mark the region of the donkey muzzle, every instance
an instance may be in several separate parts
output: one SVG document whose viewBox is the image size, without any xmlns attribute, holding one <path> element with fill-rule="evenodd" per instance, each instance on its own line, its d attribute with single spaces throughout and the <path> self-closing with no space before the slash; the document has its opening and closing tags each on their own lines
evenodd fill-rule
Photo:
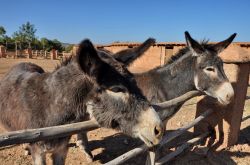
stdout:
<svg viewBox="0 0 250 165">
<path fill-rule="evenodd" d="M 234 97 L 234 91 L 232 86 L 230 82 L 226 82 L 224 83 L 220 86 L 219 87 L 216 91 L 215 94 L 216 92 L 216 97 L 221 104 L 223 105 L 227 105 L 231 102 Z"/>
<path fill-rule="evenodd" d="M 139 118 L 138 123 L 135 127 L 136 131 L 138 135 L 137 136 L 149 147 L 155 146 L 155 145 L 159 144 L 162 138 L 164 131 L 165 130 L 162 122 L 155 110 L 151 107 L 141 113 Z"/>
</svg>

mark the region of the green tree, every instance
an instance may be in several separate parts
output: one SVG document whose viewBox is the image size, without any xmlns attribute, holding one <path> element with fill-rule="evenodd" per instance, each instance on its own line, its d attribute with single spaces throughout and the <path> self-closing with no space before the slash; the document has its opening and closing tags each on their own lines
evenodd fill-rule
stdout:
<svg viewBox="0 0 250 165">
<path fill-rule="evenodd" d="M 75 45 L 71 44 L 69 45 L 65 48 L 66 53 L 67 52 L 68 53 L 73 50 L 73 46 Z"/>
<path fill-rule="evenodd" d="M 36 37 L 35 34 L 37 30 L 36 30 L 34 25 L 29 22 L 28 22 L 24 24 L 23 24 L 20 26 L 18 31 L 16 32 L 14 32 L 13 37 L 16 42 L 20 42 L 20 46 L 21 45 L 24 47 L 31 47 L 31 44 L 35 41 Z"/>
<path fill-rule="evenodd" d="M 4 36 L 6 33 L 6 31 L 4 27 L 2 26 L 0 26 L 0 37 L 4 37 Z"/>
<path fill-rule="evenodd" d="M 49 39 L 48 39 L 44 37 L 45 38 L 41 38 L 40 43 L 41 41 L 42 49 L 43 50 L 47 50 L 48 51 L 52 49 L 52 47 Z"/>
<path fill-rule="evenodd" d="M 52 40 L 50 40 L 46 38 L 41 38 L 40 43 L 41 41 L 42 48 L 43 50 L 50 51 L 51 49 L 55 49 L 59 51 L 62 51 L 63 50 L 63 46 L 62 46 L 61 42 L 56 39 Z"/>
<path fill-rule="evenodd" d="M 55 39 L 51 41 L 52 43 L 52 48 L 58 50 L 58 51 L 62 51 L 63 49 L 62 43 L 56 39 Z"/>
<path fill-rule="evenodd" d="M 42 50 L 43 46 L 42 48 L 42 44 L 40 40 L 36 38 L 35 38 L 33 42 L 33 48 L 36 50 Z"/>
<path fill-rule="evenodd" d="M 16 49 L 19 45 L 19 49 L 21 49 L 21 51 L 23 47 L 25 43 L 24 44 L 25 40 L 24 42 L 24 37 L 21 33 L 17 32 L 14 32 L 13 36 L 13 40 L 14 40 L 16 47 L 15 45 Z"/>
<path fill-rule="evenodd" d="M 5 37 L 6 32 L 5 28 L 2 26 L 0 26 L 0 44 L 4 44 L 4 40 L 6 36 Z"/>
<path fill-rule="evenodd" d="M 15 41 L 10 37 L 8 37 L 7 34 L 4 38 L 4 41 L 3 39 L 5 47 L 9 50 L 14 50 L 15 48 Z"/>
</svg>

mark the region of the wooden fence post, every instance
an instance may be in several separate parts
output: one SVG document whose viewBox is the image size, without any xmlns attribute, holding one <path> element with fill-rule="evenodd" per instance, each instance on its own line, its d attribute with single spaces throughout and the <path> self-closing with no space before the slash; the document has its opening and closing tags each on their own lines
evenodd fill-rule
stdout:
<svg viewBox="0 0 250 165">
<path fill-rule="evenodd" d="M 38 56 L 38 50 L 36 50 L 35 53 L 36 59 Z"/>
<path fill-rule="evenodd" d="M 1 57 L 4 58 L 6 57 L 6 50 L 4 46 L 0 45 L 0 59 Z"/>
<path fill-rule="evenodd" d="M 55 60 L 56 58 L 56 50 L 54 49 L 53 48 L 50 52 L 51 60 Z"/>
<path fill-rule="evenodd" d="M 58 59 L 58 50 L 55 50 L 55 59 Z"/>
<path fill-rule="evenodd" d="M 28 55 L 27 58 L 30 59 L 32 58 L 32 50 L 33 49 L 29 48 L 27 50 Z"/>
</svg>

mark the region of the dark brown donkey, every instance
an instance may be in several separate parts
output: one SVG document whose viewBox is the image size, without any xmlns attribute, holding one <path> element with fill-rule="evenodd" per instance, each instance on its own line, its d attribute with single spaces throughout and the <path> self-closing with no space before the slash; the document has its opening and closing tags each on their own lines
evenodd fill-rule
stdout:
<svg viewBox="0 0 250 165">
<path fill-rule="evenodd" d="M 133 76 L 122 63 L 118 62 L 114 58 L 107 54 L 104 55 L 100 58 L 95 48 L 89 40 L 84 40 L 80 45 L 78 53 L 76 57 L 72 57 L 65 61 L 51 73 L 47 73 L 40 67 L 31 63 L 21 63 L 13 67 L 3 78 L 0 83 L 0 123 L 6 130 L 11 131 L 30 128 L 36 128 L 59 125 L 81 121 L 88 120 L 88 113 L 85 108 L 89 106 L 89 114 L 96 119 L 100 126 L 104 127 L 117 129 L 133 137 L 138 137 L 149 146 L 157 145 L 162 138 L 163 130 L 162 122 L 155 111 L 137 86 Z M 53 164 L 64 164 L 66 155 L 68 150 L 67 145 L 70 137 L 56 139 L 29 144 L 34 164 L 45 164 L 45 152 L 52 152 Z"/>
</svg>

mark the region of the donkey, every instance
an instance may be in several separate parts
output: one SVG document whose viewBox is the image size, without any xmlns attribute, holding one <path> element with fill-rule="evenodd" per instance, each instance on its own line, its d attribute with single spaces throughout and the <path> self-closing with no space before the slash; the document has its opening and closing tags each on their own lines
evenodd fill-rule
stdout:
<svg viewBox="0 0 250 165">
<path fill-rule="evenodd" d="M 108 54 L 105 54 L 100 58 L 97 51 L 89 40 L 85 40 L 81 42 L 77 55 L 66 60 L 51 73 L 45 71 L 40 67 L 31 63 L 21 63 L 15 66 L 8 72 L 4 76 L 0 84 L 0 123 L 2 127 L 9 131 L 32 128 L 36 128 L 59 125 L 81 121 L 88 120 L 90 115 L 103 127 L 116 129 L 131 136 L 140 138 L 146 145 L 150 147 L 158 144 L 162 138 L 164 127 L 158 115 L 147 100 L 138 87 L 133 76 L 122 63 L 116 60 Z M 65 137 L 52 140 L 31 143 L 29 147 L 34 164 L 46 164 L 45 159 L 46 152 L 51 152 L 52 156 L 53 164 L 64 164 L 68 149 L 67 145 L 70 137 Z M 91 107 L 87 111 L 87 106 Z"/>
<path fill-rule="evenodd" d="M 232 86 L 224 72 L 223 67 L 223 63 L 218 54 L 228 47 L 235 37 L 236 33 L 232 34 L 229 38 L 216 44 L 210 44 L 206 41 L 199 43 L 191 37 L 189 33 L 185 31 L 185 35 L 187 46 L 171 57 L 171 58 L 164 66 L 158 67 L 147 72 L 134 74 L 137 84 L 147 98 L 153 103 L 170 100 L 186 93 L 192 90 L 198 90 L 218 100 L 223 105 L 228 105 L 233 98 L 234 92 Z M 114 55 L 115 59 L 123 63 L 128 66 L 136 59 L 143 54 L 143 51 L 139 51 L 138 49 L 145 50 L 155 43 L 152 42 L 145 45 L 145 43 L 138 47 L 121 51 L 115 54 Z M 160 118 L 166 122 L 180 109 L 184 102 L 182 102 L 164 111 L 158 112 Z"/>
</svg>

